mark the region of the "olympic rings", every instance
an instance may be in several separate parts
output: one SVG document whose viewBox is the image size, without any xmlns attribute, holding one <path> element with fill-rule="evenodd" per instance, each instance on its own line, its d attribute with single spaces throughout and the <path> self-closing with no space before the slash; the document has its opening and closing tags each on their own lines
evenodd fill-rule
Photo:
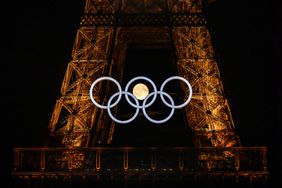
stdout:
<svg viewBox="0 0 282 188">
<path fill-rule="evenodd" d="M 160 96 L 165 105 L 171 108 L 173 108 L 178 109 L 183 107 L 187 105 L 190 101 L 192 97 L 192 87 L 188 81 L 184 78 L 179 76 L 173 76 L 165 80 L 161 86 L 160 91 Z M 174 79 L 177 79 L 185 82 L 188 87 L 190 92 L 189 93 L 188 99 L 181 105 L 175 105 L 177 106 L 171 105 L 168 103 L 166 101 L 163 97 L 163 95 L 164 91 L 163 93 L 164 86 L 170 81 Z"/>
<path fill-rule="evenodd" d="M 99 108 L 103 109 L 107 109 L 107 106 L 104 106 L 97 103 L 93 97 L 93 91 L 94 87 L 99 81 L 108 80 L 113 81 L 117 86 L 119 91 L 119 95 L 117 101 L 109 107 L 111 108 L 118 104 L 118 103 L 121 99 L 122 95 L 122 90 L 120 84 L 119 85 L 118 81 L 111 77 L 102 77 L 100 78 L 99 78 L 93 82 L 90 88 L 90 98 L 91 100 L 94 104 L 96 106 Z"/>
<path fill-rule="evenodd" d="M 171 118 L 174 113 L 175 109 L 173 108 L 171 108 L 171 112 L 168 117 L 162 120 L 155 120 L 149 117 L 146 111 L 146 109 L 145 105 L 148 98 L 151 97 L 152 94 L 154 94 L 154 93 L 150 93 L 144 100 L 142 107 L 143 113 L 144 115 L 150 122 L 154 123 L 159 124 L 163 123 L 167 121 Z M 162 92 L 158 91 L 156 92 L 161 95 L 163 94 L 168 97 L 170 101 L 172 104 L 173 106 L 174 104 L 174 102 L 170 95 L 164 92 L 162 94 L 160 93 Z"/>
<path fill-rule="evenodd" d="M 112 120 L 113 120 L 118 123 L 124 124 L 129 123 L 135 119 L 138 115 L 139 111 L 139 108 L 136 108 L 136 111 L 133 117 L 127 120 L 119 120 L 115 118 L 112 114 L 110 108 L 111 108 L 110 106 L 112 105 L 110 105 L 112 101 L 112 99 L 118 95 L 119 95 L 119 92 L 116 93 L 110 97 L 110 98 L 107 104 L 107 109 L 108 113 Z M 132 93 L 124 91 L 122 91 L 122 94 L 126 94 L 124 95 L 127 96 L 129 94 L 135 101 L 137 105 L 139 105 L 139 101 L 138 100 Z M 129 101 L 128 99 L 127 101 Z"/>
<path fill-rule="evenodd" d="M 127 92 L 129 87 L 131 83 L 139 79 L 145 80 L 149 82 L 153 87 L 154 90 L 153 94 L 154 94 L 153 98 L 151 102 L 145 106 L 146 108 L 152 105 L 155 100 L 156 100 L 157 94 L 157 90 L 156 86 L 152 80 L 146 77 L 142 76 L 137 76 L 139 77 L 136 77 L 130 80 L 127 84 L 125 88 L 125 92 Z M 126 99 L 131 106 L 137 108 L 142 108 L 142 106 L 137 106 L 131 102 L 128 98 L 128 96 L 129 95 L 125 94 Z"/>
<path fill-rule="evenodd" d="M 143 113 L 147 120 L 153 123 L 158 124 L 164 123 L 170 119 L 173 116 L 175 109 L 183 108 L 185 106 L 191 101 L 192 95 L 192 87 L 189 82 L 185 78 L 178 76 L 173 76 L 165 80 L 162 84 L 158 92 L 156 86 L 152 80 L 146 77 L 142 76 L 138 76 L 130 80 L 127 84 L 124 91 L 122 91 L 121 87 L 117 80 L 111 77 L 103 77 L 99 78 L 93 82 L 90 88 L 89 95 L 90 93 L 90 98 L 94 105 L 102 109 L 106 109 L 111 119 L 117 123 L 124 124 L 132 122 L 138 115 L 140 109 L 142 109 Z M 101 105 L 96 102 L 93 96 L 93 90 L 95 85 L 99 82 L 104 80 L 108 80 L 114 82 L 118 88 L 118 92 L 112 95 L 108 101 L 106 106 Z M 174 101 L 171 96 L 167 93 L 163 91 L 166 84 L 172 80 L 180 80 L 184 82 L 188 87 L 189 91 L 189 95 L 187 99 L 183 104 L 177 105 L 174 104 Z M 148 81 L 152 86 L 154 91 L 148 94 L 141 105 L 139 105 L 139 101 L 132 93 L 128 92 L 129 87 L 134 81 L 142 79 Z M 126 120 L 119 120 L 115 118 L 112 114 L 111 109 L 119 103 L 123 94 L 125 95 L 126 100 L 132 107 L 136 108 L 136 112 L 130 119 Z M 161 120 L 155 120 L 150 117 L 149 116 L 146 111 L 146 108 L 152 105 L 155 101 L 158 94 L 159 94 L 162 101 L 165 105 L 171 108 L 170 114 L 165 118 Z M 135 105 L 128 97 L 128 95 L 134 99 Z M 146 105 L 148 99 L 153 96 L 153 99 Z M 169 103 L 164 99 L 164 95 L 169 99 L 170 103 Z M 112 100 L 117 97 L 117 99 L 112 105 Z"/>
</svg>

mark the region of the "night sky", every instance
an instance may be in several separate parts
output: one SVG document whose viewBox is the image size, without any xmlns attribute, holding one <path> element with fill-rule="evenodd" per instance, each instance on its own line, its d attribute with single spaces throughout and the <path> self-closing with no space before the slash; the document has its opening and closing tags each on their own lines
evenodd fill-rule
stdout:
<svg viewBox="0 0 282 188">
<path fill-rule="evenodd" d="M 66 68 L 71 56 L 72 47 L 79 24 L 80 17 L 83 11 L 83 1 L 55 0 L 47 1 L 20 1 L 10 6 L 12 16 L 9 17 L 9 33 L 8 56 L 1 74 L 4 92 L 1 92 L 2 100 L 2 109 L 6 109 L 2 121 L 2 134 L 5 134 L 6 138 L 2 137 L 1 146 L 4 150 L 0 155 L 7 161 L 5 167 L 10 168 L 12 148 L 22 146 L 41 146 L 45 144 L 45 140 L 48 134 L 48 125 L 56 100 L 60 93 L 60 88 Z M 280 52 L 282 41 L 279 35 L 282 31 L 279 27 L 277 6 L 271 5 L 268 1 L 226 0 L 220 0 L 209 8 L 206 14 L 212 36 L 214 46 L 217 56 L 226 95 L 229 102 L 237 131 L 244 146 L 268 146 L 270 150 L 271 166 L 279 158 L 278 151 L 282 146 L 274 143 L 281 142 L 282 130 L 278 120 L 280 98 L 281 65 L 277 63 L 281 59 Z M 276 163 L 274 170 L 278 169 L 278 164 Z"/>
</svg>

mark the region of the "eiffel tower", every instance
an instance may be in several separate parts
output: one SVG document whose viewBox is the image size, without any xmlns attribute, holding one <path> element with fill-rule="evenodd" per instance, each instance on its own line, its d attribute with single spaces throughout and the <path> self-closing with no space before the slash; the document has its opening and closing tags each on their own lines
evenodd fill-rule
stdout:
<svg viewBox="0 0 282 188">
<path fill-rule="evenodd" d="M 61 88 L 61 94 L 57 100 L 50 120 L 49 129 L 55 144 L 56 148 L 23 149 L 15 148 L 14 177 L 25 177 L 19 172 L 23 167 L 23 161 L 22 156 L 28 157 L 22 153 L 29 151 L 38 151 L 40 176 L 42 180 L 49 174 L 43 175 L 46 170 L 51 170 L 54 176 L 54 169 L 68 169 L 63 174 L 71 183 L 72 170 L 82 170 L 81 177 L 85 180 L 85 173 L 91 176 L 100 177 L 99 172 L 105 172 L 106 166 L 112 164 L 114 154 L 107 160 L 103 158 L 103 151 L 112 152 L 102 147 L 111 145 L 117 125 L 108 115 L 106 110 L 95 107 L 90 99 L 89 90 L 92 82 L 103 76 L 113 77 L 121 83 L 127 73 L 125 69 L 127 55 L 131 49 L 169 49 L 173 51 L 172 65 L 178 75 L 184 77 L 191 83 L 193 90 L 192 100 L 184 109 L 182 114 L 188 127 L 192 131 L 194 148 L 200 148 L 200 150 L 180 148 L 168 149 L 177 155 L 177 167 L 162 167 L 162 162 L 158 161 L 158 150 L 149 150 L 150 156 L 148 169 L 142 166 L 140 160 L 135 170 L 148 170 L 148 173 L 157 171 L 162 174 L 171 171 L 195 173 L 195 169 L 199 168 L 210 173 L 213 169 L 230 170 L 238 183 L 240 175 L 240 163 L 245 164 L 251 173 L 242 173 L 242 177 L 246 177 L 252 182 L 254 178 L 265 180 L 268 174 L 266 160 L 266 148 L 247 148 L 241 147 L 240 139 L 236 133 L 228 101 L 224 94 L 224 90 L 217 61 L 207 23 L 203 14 L 203 9 L 215 0 L 142 0 L 138 1 L 126 0 L 86 0 L 84 10 L 73 46 L 71 58 L 67 67 Z M 141 152 L 137 149 L 123 148 L 117 148 L 113 151 L 118 151 L 122 165 L 113 169 L 120 169 L 124 173 L 130 173 L 123 178 L 127 179 L 132 171 L 130 160 L 134 160 L 130 152 Z M 106 104 L 114 90 L 106 81 L 94 88 L 93 97 L 101 104 Z M 184 101 L 190 93 L 185 85 L 181 85 L 176 93 L 180 101 Z M 259 158 L 255 167 L 243 162 L 249 158 L 243 151 L 249 151 L 256 154 L 250 156 Z M 197 161 L 193 165 L 189 166 L 190 161 Z M 118 115 L 118 110 L 114 110 L 114 115 Z M 62 176 L 61 170 L 56 177 Z M 55 162 L 50 165 L 47 160 Z M 166 161 L 174 161 L 174 158 Z M 90 164 L 89 160 L 96 164 Z M 106 169 L 111 170 L 112 166 Z M 193 154 L 188 156 L 188 152 Z M 27 175 L 29 179 L 37 175 L 31 177 Z"/>
<path fill-rule="evenodd" d="M 87 0 L 84 11 L 72 50 L 72 58 L 69 62 L 61 88 L 61 95 L 56 103 L 49 127 L 51 134 L 60 139 L 61 144 L 66 146 L 85 147 L 111 144 L 116 124 L 109 119 L 106 110 L 100 110 L 94 107 L 89 97 L 89 89 L 92 82 L 102 76 L 111 76 L 121 81 L 124 74 L 123 70 L 127 49 L 130 49 L 133 45 L 145 48 L 159 48 L 163 46 L 171 47 L 175 50 L 177 71 L 179 75 L 188 79 L 193 87 L 193 99 L 185 110 L 185 114 L 190 128 L 193 132 L 195 146 L 227 147 L 241 145 L 236 133 L 228 102 L 225 96 L 219 71 L 206 22 L 202 14 L 203 3 L 199 0 L 169 1 L 146 0 L 142 1 L 103 1 Z M 98 101 L 106 102 L 109 97 L 110 88 L 101 85 L 95 89 L 94 96 Z M 188 89 L 182 86 L 182 91 L 188 96 Z"/>
</svg>

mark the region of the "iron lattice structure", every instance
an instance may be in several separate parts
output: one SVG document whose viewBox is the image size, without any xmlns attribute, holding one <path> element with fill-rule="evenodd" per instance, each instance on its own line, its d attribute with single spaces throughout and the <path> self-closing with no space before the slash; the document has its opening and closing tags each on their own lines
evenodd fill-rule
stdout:
<svg viewBox="0 0 282 188">
<path fill-rule="evenodd" d="M 126 0 L 86 0 L 84 11 L 72 50 L 72 58 L 69 62 L 61 88 L 61 95 L 56 102 L 49 126 L 51 134 L 55 136 L 64 146 L 84 147 L 104 145 L 111 143 L 114 131 L 115 123 L 109 119 L 105 110 L 100 110 L 94 106 L 89 97 L 89 88 L 93 81 L 102 76 L 111 76 L 121 81 L 123 74 L 123 67 L 127 48 L 134 46 L 153 48 L 158 48 L 162 46 L 172 46 L 175 50 L 177 66 L 179 75 L 188 79 L 193 87 L 193 98 L 185 110 L 188 123 L 194 134 L 195 147 L 211 146 L 216 147 L 229 147 L 241 144 L 236 134 L 228 102 L 225 96 L 218 66 L 215 56 L 210 36 L 205 19 L 202 13 L 203 5 L 211 2 L 198 0 L 142 0 L 138 1 Z M 94 97 L 98 102 L 105 104 L 109 96 L 110 88 L 101 84 L 95 88 Z M 182 90 L 188 97 L 188 91 L 183 85 Z"/>
</svg>

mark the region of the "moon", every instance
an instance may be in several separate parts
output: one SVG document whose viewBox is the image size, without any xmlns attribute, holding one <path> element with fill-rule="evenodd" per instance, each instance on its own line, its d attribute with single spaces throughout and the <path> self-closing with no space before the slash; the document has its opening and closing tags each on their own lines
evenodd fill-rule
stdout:
<svg viewBox="0 0 282 188">
<path fill-rule="evenodd" d="M 139 83 L 137 84 L 133 87 L 133 95 L 139 100 L 144 100 L 149 93 L 149 89 L 148 88 L 145 84 Z"/>
</svg>

